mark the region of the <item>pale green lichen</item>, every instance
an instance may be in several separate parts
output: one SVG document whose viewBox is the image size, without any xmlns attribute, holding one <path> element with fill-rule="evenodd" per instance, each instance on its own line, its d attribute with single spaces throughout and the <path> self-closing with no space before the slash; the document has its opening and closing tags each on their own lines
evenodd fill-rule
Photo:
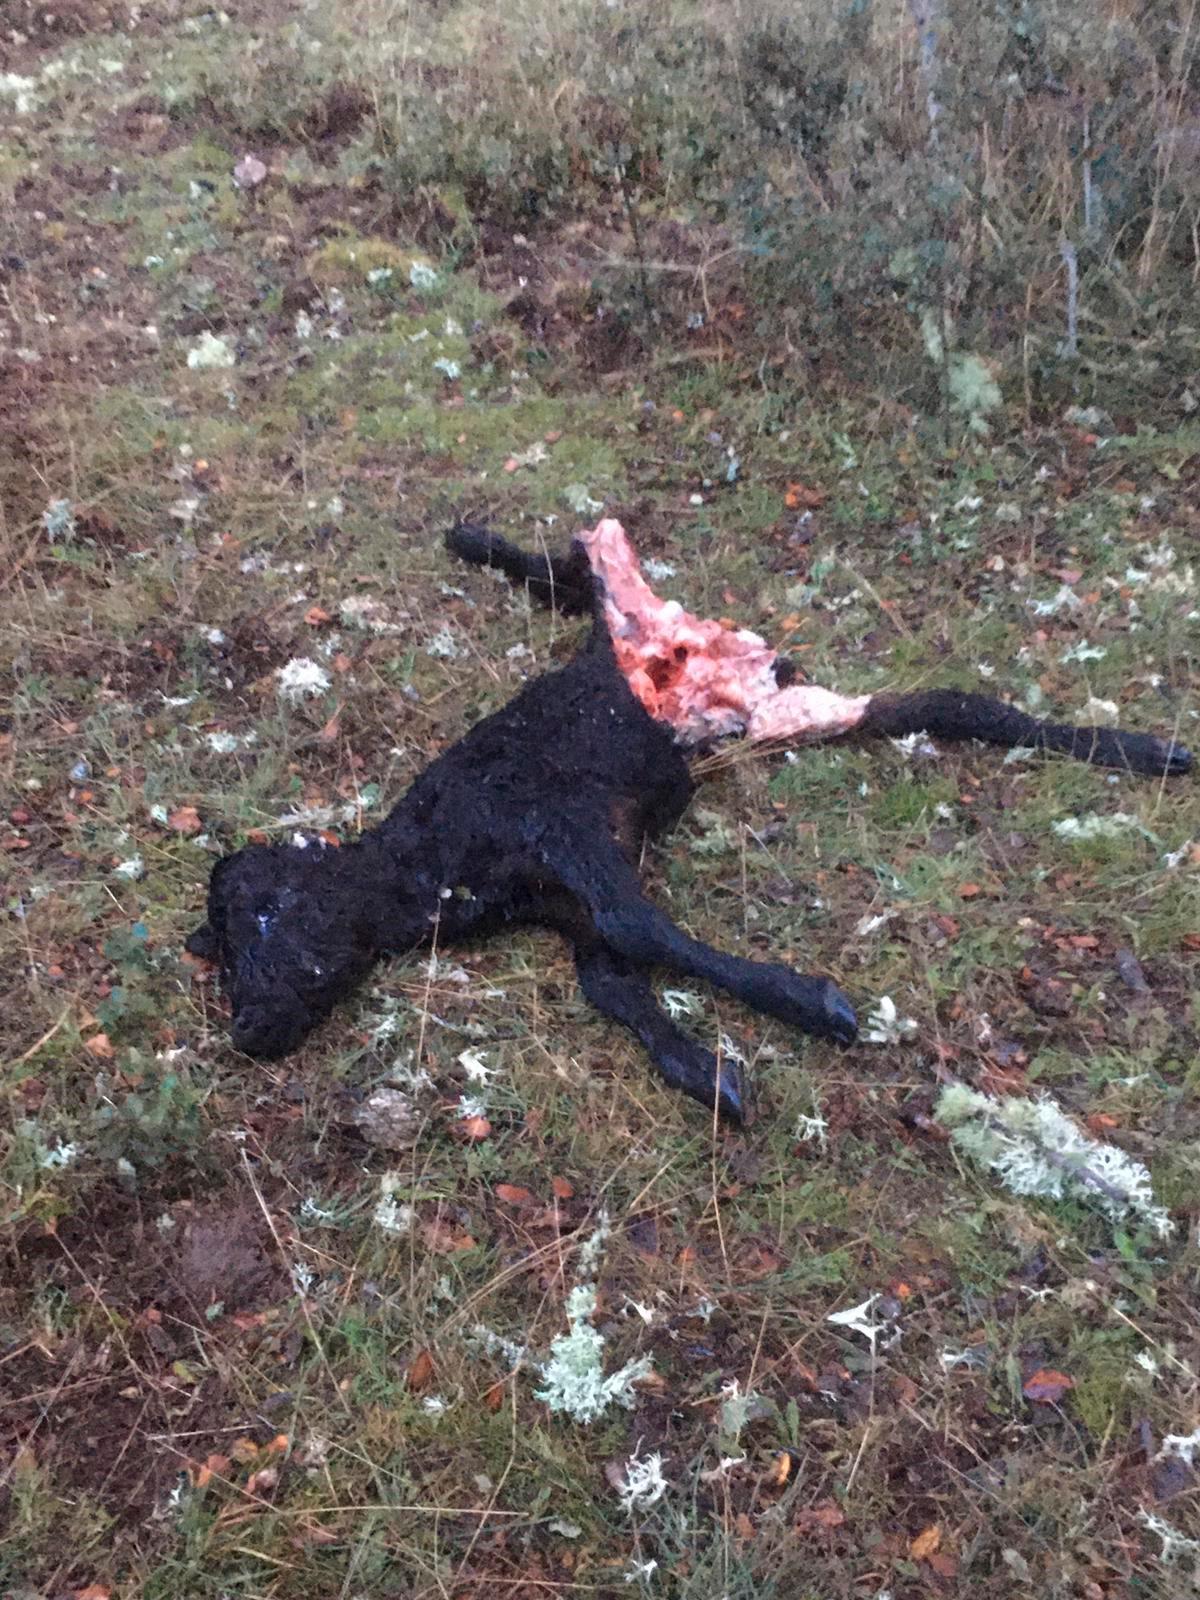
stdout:
<svg viewBox="0 0 1200 1600">
<path fill-rule="evenodd" d="M 589 1323 L 597 1302 L 594 1285 L 577 1285 L 569 1295 L 567 1305 L 569 1332 L 555 1339 L 542 1369 L 543 1386 L 535 1393 L 553 1412 L 564 1413 L 579 1423 L 592 1423 L 614 1404 L 632 1409 L 636 1398 L 632 1385 L 652 1371 L 651 1358 L 641 1357 L 606 1376 L 603 1369 L 604 1337 Z"/>
<path fill-rule="evenodd" d="M 1165 1209 L 1155 1201 L 1148 1169 L 1121 1150 L 1087 1137 L 1048 1097 L 996 1099 L 957 1083 L 944 1089 L 936 1108 L 936 1118 L 950 1130 L 955 1146 L 984 1166 L 990 1167 L 1013 1193 L 1052 1199 L 1072 1198 L 1099 1208 L 1115 1223 L 1143 1222 L 1160 1238 L 1168 1238 L 1175 1229 Z"/>
</svg>

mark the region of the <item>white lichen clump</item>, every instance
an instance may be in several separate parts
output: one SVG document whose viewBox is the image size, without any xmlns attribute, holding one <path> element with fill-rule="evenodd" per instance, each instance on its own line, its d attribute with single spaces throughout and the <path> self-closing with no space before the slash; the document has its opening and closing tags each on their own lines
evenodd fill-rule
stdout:
<svg viewBox="0 0 1200 1600">
<path fill-rule="evenodd" d="M 644 1457 L 640 1455 L 640 1447 L 626 1460 L 624 1472 L 624 1483 L 619 1493 L 621 1507 L 628 1514 L 652 1506 L 662 1498 L 669 1486 L 662 1472 L 662 1456 L 658 1451 Z"/>
<path fill-rule="evenodd" d="M 202 370 L 232 368 L 236 362 L 236 354 L 226 341 L 205 330 L 201 334 L 196 345 L 189 350 L 187 358 L 187 366 L 193 370 Z"/>
<path fill-rule="evenodd" d="M 936 1118 L 950 1130 L 956 1146 L 979 1163 L 992 1169 L 1013 1193 L 1052 1199 L 1072 1198 L 1101 1209 L 1114 1223 L 1144 1222 L 1159 1238 L 1167 1238 L 1175 1231 L 1166 1210 L 1155 1201 L 1147 1168 L 1119 1149 L 1088 1137 L 1048 1098 L 991 1097 L 958 1084 L 945 1089 L 936 1107 Z"/>
<path fill-rule="evenodd" d="M 604 1337 L 589 1322 L 596 1308 L 595 1285 L 577 1285 L 568 1296 L 567 1314 L 570 1325 L 569 1332 L 555 1339 L 542 1369 L 543 1386 L 535 1394 L 554 1412 L 565 1413 L 578 1423 L 591 1423 L 615 1403 L 631 1410 L 636 1398 L 632 1385 L 652 1371 L 651 1358 L 641 1357 L 606 1377 L 603 1367 Z"/>
<path fill-rule="evenodd" d="M 309 658 L 293 658 L 277 671 L 279 697 L 292 704 L 323 694 L 330 686 L 331 680 L 328 673 L 320 665 Z"/>
<path fill-rule="evenodd" d="M 867 1029 L 864 1037 L 869 1042 L 884 1045 L 896 1045 L 916 1034 L 918 1025 L 915 1019 L 899 1016 L 894 1002 L 890 996 L 881 996 L 877 1005 L 868 1018 Z"/>
</svg>

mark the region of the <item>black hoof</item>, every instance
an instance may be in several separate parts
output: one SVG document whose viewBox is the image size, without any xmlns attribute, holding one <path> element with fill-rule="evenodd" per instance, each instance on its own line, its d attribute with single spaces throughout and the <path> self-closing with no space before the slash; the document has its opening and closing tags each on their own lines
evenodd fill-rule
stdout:
<svg viewBox="0 0 1200 1600">
<path fill-rule="evenodd" d="M 729 1058 L 721 1060 L 717 1081 L 717 1111 L 722 1120 L 739 1127 L 745 1124 L 747 1113 L 744 1079 L 740 1064 Z"/>
<path fill-rule="evenodd" d="M 1180 743 L 1162 741 L 1162 770 L 1169 776 L 1182 775 L 1190 771 L 1194 760 L 1189 749 Z"/>
<path fill-rule="evenodd" d="M 856 1013 L 846 997 L 831 981 L 826 987 L 822 1010 L 825 1036 L 845 1045 L 853 1043 L 857 1036 L 858 1027 Z"/>
</svg>

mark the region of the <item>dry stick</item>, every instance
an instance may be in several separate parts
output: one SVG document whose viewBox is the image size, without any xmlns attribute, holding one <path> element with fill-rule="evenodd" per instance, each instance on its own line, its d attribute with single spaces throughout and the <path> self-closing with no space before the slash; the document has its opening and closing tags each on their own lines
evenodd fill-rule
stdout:
<svg viewBox="0 0 1200 1600">
<path fill-rule="evenodd" d="M 63 1024 L 70 1014 L 71 1006 L 68 1004 L 54 1024 L 33 1044 L 24 1052 L 9 1063 L 10 1066 L 19 1066 L 30 1059 L 50 1040 Z"/>
</svg>

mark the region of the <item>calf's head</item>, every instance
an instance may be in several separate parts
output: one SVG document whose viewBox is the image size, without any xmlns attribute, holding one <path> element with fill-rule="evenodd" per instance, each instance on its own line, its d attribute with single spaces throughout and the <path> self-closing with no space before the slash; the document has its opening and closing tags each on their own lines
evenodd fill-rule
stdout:
<svg viewBox="0 0 1200 1600">
<path fill-rule="evenodd" d="M 231 1038 L 236 1047 L 256 1057 L 273 1058 L 292 1052 L 369 970 L 379 949 L 373 934 L 371 906 L 375 884 L 364 878 L 356 847 L 329 848 L 316 840 L 306 846 L 250 846 L 218 862 L 210 880 L 207 920 L 185 941 L 189 952 L 219 964 L 222 985 L 232 1008 Z"/>
</svg>

